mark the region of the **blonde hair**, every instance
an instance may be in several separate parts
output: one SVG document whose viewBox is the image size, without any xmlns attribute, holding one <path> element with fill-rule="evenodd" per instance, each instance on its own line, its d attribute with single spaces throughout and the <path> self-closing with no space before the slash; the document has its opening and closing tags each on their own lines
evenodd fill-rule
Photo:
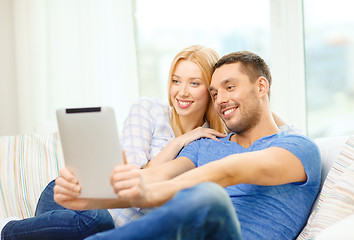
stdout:
<svg viewBox="0 0 354 240">
<path fill-rule="evenodd" d="M 172 108 L 171 119 L 171 125 L 176 137 L 183 135 L 185 133 L 182 128 L 179 116 L 173 106 L 170 96 L 170 89 L 172 82 L 172 77 L 176 67 L 177 63 L 182 60 L 187 60 L 196 63 L 199 67 L 202 73 L 204 84 L 208 87 L 210 86 L 212 73 L 213 73 L 213 68 L 215 64 L 218 60 L 219 56 L 213 49 L 205 47 L 198 45 L 194 45 L 184 49 L 176 55 L 171 64 L 168 79 L 168 89 L 169 103 Z M 209 95 L 209 99 L 207 109 L 204 115 L 204 120 L 208 122 L 211 128 L 223 133 L 225 132 L 225 126 L 222 120 L 214 108 L 212 102 L 212 100 Z"/>
</svg>

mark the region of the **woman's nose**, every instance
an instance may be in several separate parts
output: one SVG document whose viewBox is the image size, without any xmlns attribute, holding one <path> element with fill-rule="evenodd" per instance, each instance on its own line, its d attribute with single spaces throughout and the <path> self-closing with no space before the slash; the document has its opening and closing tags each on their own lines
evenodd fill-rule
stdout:
<svg viewBox="0 0 354 240">
<path fill-rule="evenodd" d="M 188 87 L 186 84 L 182 84 L 180 90 L 179 91 L 179 95 L 182 96 L 187 96 L 189 94 Z"/>
</svg>

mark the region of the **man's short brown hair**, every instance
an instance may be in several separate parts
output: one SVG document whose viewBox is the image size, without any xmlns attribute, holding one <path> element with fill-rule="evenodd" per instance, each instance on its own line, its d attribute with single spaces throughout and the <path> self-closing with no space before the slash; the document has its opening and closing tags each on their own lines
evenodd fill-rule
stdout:
<svg viewBox="0 0 354 240">
<path fill-rule="evenodd" d="M 214 71 L 222 66 L 226 64 L 230 64 L 239 62 L 242 63 L 241 71 L 248 75 L 251 81 L 252 82 L 262 76 L 268 80 L 269 84 L 269 88 L 270 88 L 272 80 L 271 78 L 271 74 L 268 66 L 263 59 L 259 56 L 251 52 L 247 51 L 237 51 L 239 52 L 234 52 L 226 55 L 219 59 L 219 61 L 215 64 L 214 69 Z M 270 96 L 270 91 L 269 89 L 268 96 Z"/>
</svg>

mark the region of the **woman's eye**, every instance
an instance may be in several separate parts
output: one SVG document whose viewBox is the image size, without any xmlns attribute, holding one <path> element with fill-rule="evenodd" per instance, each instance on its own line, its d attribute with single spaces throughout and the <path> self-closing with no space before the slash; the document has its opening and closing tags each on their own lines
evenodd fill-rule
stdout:
<svg viewBox="0 0 354 240">
<path fill-rule="evenodd" d="M 199 82 L 191 82 L 191 85 L 194 86 L 199 86 L 200 85 Z"/>
<path fill-rule="evenodd" d="M 180 82 L 178 80 L 174 80 L 173 78 L 172 83 L 177 84 Z"/>
</svg>

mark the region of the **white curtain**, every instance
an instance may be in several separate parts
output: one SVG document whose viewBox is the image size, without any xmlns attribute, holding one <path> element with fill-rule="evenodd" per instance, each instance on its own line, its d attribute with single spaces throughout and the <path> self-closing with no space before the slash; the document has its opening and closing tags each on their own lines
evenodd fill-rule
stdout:
<svg viewBox="0 0 354 240">
<path fill-rule="evenodd" d="M 116 110 L 117 120 L 120 128 L 129 110 L 130 104 L 138 98 L 138 86 L 132 3 L 128 0 L 13 0 L 14 27 L 15 79 L 17 85 L 18 115 L 19 133 L 25 133 L 32 132 L 38 124 L 48 121 L 55 122 L 55 109 L 66 107 L 113 106 Z"/>
</svg>

